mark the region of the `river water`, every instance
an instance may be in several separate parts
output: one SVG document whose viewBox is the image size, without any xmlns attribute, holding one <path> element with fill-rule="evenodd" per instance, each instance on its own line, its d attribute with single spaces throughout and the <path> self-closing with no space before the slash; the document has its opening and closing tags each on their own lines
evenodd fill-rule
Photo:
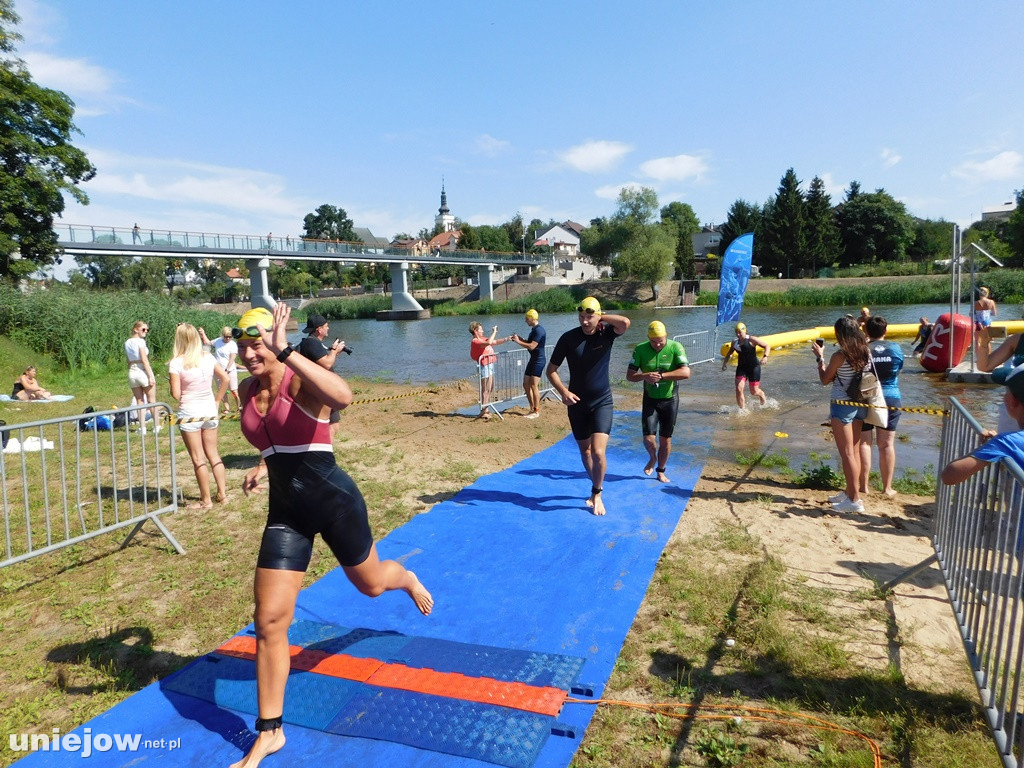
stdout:
<svg viewBox="0 0 1024 768">
<path fill-rule="evenodd" d="M 716 451 L 726 460 L 739 450 L 786 450 L 796 467 L 817 451 L 834 455 L 834 446 L 822 439 L 821 423 L 827 420 L 829 389 L 819 385 L 810 345 L 804 348 L 774 350 L 762 373 L 762 384 L 774 407 L 763 411 L 753 407 L 747 415 L 736 412 L 733 390 L 733 366 L 723 372 L 718 362 L 695 365 L 690 379 L 681 385 L 681 407 L 677 436 L 688 418 L 713 418 L 717 423 Z M 487 328 L 497 323 L 499 336 L 530 332 L 521 315 L 492 315 L 476 317 L 438 317 L 423 321 L 380 322 L 373 320 L 331 321 L 330 338 L 341 338 L 356 351 L 342 356 L 335 368 L 340 374 L 413 385 L 438 384 L 475 375 L 476 366 L 469 358 L 469 321 L 478 320 Z M 951 395 L 968 407 L 984 426 L 994 426 L 1003 387 L 946 382 L 941 374 L 927 373 L 911 355 L 910 339 L 898 339 L 907 359 L 900 383 L 904 406 L 942 409 Z M 633 322 L 630 331 L 614 345 L 611 365 L 613 384 L 619 396 L 639 389 L 625 380 L 625 371 L 635 345 L 646 339 L 645 328 L 655 318 L 665 323 L 670 336 L 715 328 L 715 307 L 688 307 L 676 309 L 643 309 L 624 312 Z M 936 463 L 941 415 L 903 413 L 897 432 L 898 466 L 923 470 Z M 742 318 L 754 336 L 833 324 L 840 315 L 859 312 L 859 307 L 745 309 Z M 933 320 L 949 308 L 943 305 L 872 306 L 872 313 L 886 318 L 891 324 L 916 323 L 923 314 Z M 575 312 L 540 317 L 552 345 L 563 332 L 578 325 Z M 732 324 L 721 327 L 715 348 L 732 338 Z M 775 430 L 786 434 L 787 438 L 771 438 Z"/>
</svg>

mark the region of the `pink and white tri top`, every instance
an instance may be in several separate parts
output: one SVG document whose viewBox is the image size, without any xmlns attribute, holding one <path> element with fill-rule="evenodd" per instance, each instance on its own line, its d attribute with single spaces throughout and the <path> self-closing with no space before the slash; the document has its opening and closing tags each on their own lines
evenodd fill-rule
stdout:
<svg viewBox="0 0 1024 768">
<path fill-rule="evenodd" d="M 254 377 L 247 391 L 245 401 L 242 407 L 241 428 L 243 435 L 260 453 L 263 459 L 278 452 L 292 454 L 316 451 L 333 452 L 329 419 L 320 419 L 308 413 L 292 399 L 289 393 L 290 383 L 295 372 L 287 367 L 275 398 L 271 403 L 266 415 L 262 416 L 256 408 L 255 397 L 260 387 L 260 380 Z"/>
</svg>

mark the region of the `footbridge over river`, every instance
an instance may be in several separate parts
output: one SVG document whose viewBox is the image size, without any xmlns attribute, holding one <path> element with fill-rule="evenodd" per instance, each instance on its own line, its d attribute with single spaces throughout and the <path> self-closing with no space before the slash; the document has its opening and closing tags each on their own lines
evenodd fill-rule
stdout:
<svg viewBox="0 0 1024 768">
<path fill-rule="evenodd" d="M 420 253 L 410 249 L 349 242 L 286 237 L 242 235 L 86 225 L 58 225 L 54 227 L 61 250 L 68 255 L 113 255 L 133 257 L 198 258 L 209 260 L 245 260 L 250 276 L 251 305 L 272 309 L 275 301 L 269 290 L 267 271 L 271 261 L 328 261 L 351 265 L 358 263 L 389 264 L 392 281 L 392 309 L 378 314 L 378 319 L 419 319 L 429 317 L 429 310 L 424 309 L 410 293 L 408 273 L 411 265 L 452 264 L 477 267 L 481 299 L 493 299 L 492 273 L 496 266 L 537 268 L 544 259 L 530 254 L 448 250 Z"/>
</svg>

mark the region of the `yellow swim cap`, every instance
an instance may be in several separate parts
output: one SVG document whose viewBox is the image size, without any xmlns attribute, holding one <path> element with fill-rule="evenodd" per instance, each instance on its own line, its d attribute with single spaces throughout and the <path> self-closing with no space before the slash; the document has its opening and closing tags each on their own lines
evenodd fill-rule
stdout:
<svg viewBox="0 0 1024 768">
<path fill-rule="evenodd" d="M 665 325 L 660 321 L 655 320 L 648 325 L 648 338 L 652 339 L 656 338 L 667 337 L 667 331 Z"/>
<path fill-rule="evenodd" d="M 236 328 L 232 329 L 232 336 L 237 339 L 240 338 L 258 338 L 259 334 L 255 326 L 259 324 L 269 331 L 273 326 L 273 314 L 268 310 L 261 307 L 256 307 L 245 312 L 241 317 Z"/>
<path fill-rule="evenodd" d="M 539 314 L 536 309 L 529 309 L 525 314 L 525 318 L 528 320 L 539 320 Z"/>
<path fill-rule="evenodd" d="M 589 310 L 596 314 L 601 314 L 601 306 L 597 299 L 593 297 L 585 297 L 580 303 L 577 311 L 582 312 Z"/>
<path fill-rule="evenodd" d="M 740 322 L 738 323 L 737 323 L 735 327 L 735 331 L 740 332 L 746 332 L 746 326 L 744 323 Z"/>
</svg>

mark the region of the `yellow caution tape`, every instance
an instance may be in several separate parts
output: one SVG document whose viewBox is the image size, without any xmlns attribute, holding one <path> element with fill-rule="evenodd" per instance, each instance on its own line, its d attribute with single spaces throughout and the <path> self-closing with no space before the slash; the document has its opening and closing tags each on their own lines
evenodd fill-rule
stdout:
<svg viewBox="0 0 1024 768">
<path fill-rule="evenodd" d="M 890 411 L 895 411 L 933 415 L 946 415 L 951 412 L 947 409 L 941 409 L 917 407 L 905 406 L 874 406 L 863 402 L 848 400 L 832 400 L 831 402 L 835 404 L 854 406 L 866 408 L 874 408 L 879 409 L 886 408 Z"/>
</svg>

